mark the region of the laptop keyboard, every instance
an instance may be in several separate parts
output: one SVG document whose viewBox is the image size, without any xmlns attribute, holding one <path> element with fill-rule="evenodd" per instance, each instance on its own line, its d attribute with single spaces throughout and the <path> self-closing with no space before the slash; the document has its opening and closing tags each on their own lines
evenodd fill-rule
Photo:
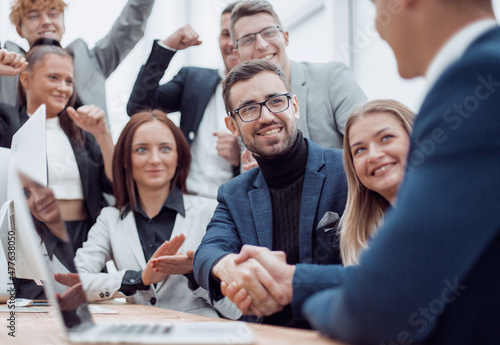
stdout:
<svg viewBox="0 0 500 345">
<path fill-rule="evenodd" d="M 101 334 L 123 334 L 136 335 L 143 334 L 154 335 L 158 335 L 165 334 L 170 332 L 172 328 L 172 324 L 164 323 L 166 324 L 114 324 L 107 327 L 103 330 Z"/>
</svg>

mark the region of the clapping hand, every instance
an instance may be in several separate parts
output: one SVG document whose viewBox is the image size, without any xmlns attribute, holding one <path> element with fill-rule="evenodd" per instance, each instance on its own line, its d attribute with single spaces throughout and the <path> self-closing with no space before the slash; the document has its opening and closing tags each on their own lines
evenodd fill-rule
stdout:
<svg viewBox="0 0 500 345">
<path fill-rule="evenodd" d="M 168 269 L 164 269 L 165 265 L 163 264 L 167 261 L 164 261 L 166 256 L 175 256 L 184 242 L 186 238 L 184 234 L 180 234 L 167 241 L 165 241 L 155 252 L 146 265 L 146 266 L 142 271 L 141 277 L 144 285 L 149 285 L 157 283 L 167 278 L 171 274 Z M 191 272 L 192 270 L 192 258 L 194 255 L 194 253 L 191 254 L 191 259 L 185 259 L 191 261 Z M 160 267 L 159 263 L 163 262 Z M 159 261 L 156 259 L 162 259 Z M 185 268 L 185 265 L 182 266 Z"/>
</svg>

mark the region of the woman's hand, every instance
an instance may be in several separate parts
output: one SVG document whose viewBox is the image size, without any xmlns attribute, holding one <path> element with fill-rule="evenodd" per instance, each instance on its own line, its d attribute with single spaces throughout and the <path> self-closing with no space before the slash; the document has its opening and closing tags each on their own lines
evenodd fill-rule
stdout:
<svg viewBox="0 0 500 345">
<path fill-rule="evenodd" d="M 146 266 L 142 271 L 141 277 L 144 285 L 149 285 L 157 283 L 167 278 L 170 273 L 165 272 L 165 270 L 159 271 L 156 267 L 156 263 L 153 263 L 154 260 L 161 257 L 177 255 L 178 251 L 184 242 L 186 238 L 184 234 L 180 234 L 165 242 L 157 249 L 146 265 Z"/>
<path fill-rule="evenodd" d="M 179 252 L 174 255 L 170 255 L 162 256 L 158 258 L 151 261 L 155 272 L 163 273 L 168 275 L 175 274 L 187 274 L 192 272 L 193 268 L 194 250 L 188 250 L 185 255 Z"/>
<path fill-rule="evenodd" d="M 108 130 L 106 122 L 106 116 L 104 111 L 98 107 L 93 105 L 84 105 L 75 110 L 73 107 L 68 107 L 67 110 L 68 114 L 75 123 L 79 128 L 92 134 L 99 141 L 99 136 L 107 134 Z"/>
<path fill-rule="evenodd" d="M 87 132 L 91 133 L 95 138 L 100 148 L 103 159 L 106 177 L 112 182 L 113 181 L 112 166 L 112 159 L 114 151 L 114 144 L 109 130 L 108 129 L 106 121 L 106 116 L 104 111 L 98 107 L 93 105 L 85 105 L 80 107 L 76 110 L 72 107 L 67 107 L 67 112 L 68 114 L 78 127 Z"/>
</svg>

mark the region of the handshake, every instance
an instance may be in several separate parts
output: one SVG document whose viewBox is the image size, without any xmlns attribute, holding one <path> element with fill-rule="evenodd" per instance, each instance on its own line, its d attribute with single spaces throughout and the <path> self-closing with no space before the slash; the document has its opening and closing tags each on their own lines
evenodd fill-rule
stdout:
<svg viewBox="0 0 500 345">
<path fill-rule="evenodd" d="M 221 291 L 227 297 L 246 315 L 265 316 L 273 314 L 279 311 L 285 306 L 292 302 L 292 281 L 296 266 L 286 264 L 286 256 L 284 252 L 275 252 L 263 247 L 244 245 L 239 254 L 229 254 L 223 257 L 213 268 L 213 274 L 221 280 Z"/>
</svg>

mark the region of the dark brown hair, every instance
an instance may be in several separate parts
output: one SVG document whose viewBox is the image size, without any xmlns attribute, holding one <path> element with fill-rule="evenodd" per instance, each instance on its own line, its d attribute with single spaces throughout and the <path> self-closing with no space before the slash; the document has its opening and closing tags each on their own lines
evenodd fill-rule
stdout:
<svg viewBox="0 0 500 345">
<path fill-rule="evenodd" d="M 241 63 L 233 68 L 223 81 L 223 98 L 226 110 L 228 113 L 233 110 L 230 97 L 231 88 L 237 83 L 241 81 L 247 80 L 262 72 L 271 72 L 276 74 L 284 83 L 287 91 L 291 93 L 292 89 L 289 81 L 284 73 L 279 67 L 272 63 L 262 59 L 253 59 Z"/>
<path fill-rule="evenodd" d="M 186 181 L 191 162 L 191 155 L 189 146 L 182 132 L 167 116 L 163 111 L 157 109 L 153 110 L 142 111 L 132 116 L 127 124 L 122 131 L 120 136 L 116 144 L 113 157 L 113 179 L 114 193 L 116 200 L 115 207 L 119 208 L 123 218 L 126 214 L 124 208 L 128 204 L 131 211 L 135 212 L 137 208 L 137 198 L 136 185 L 132 175 L 132 162 L 131 158 L 132 148 L 132 140 L 138 128 L 147 122 L 157 121 L 167 126 L 171 131 L 175 139 L 177 150 L 177 168 L 171 183 L 171 187 L 176 186 L 185 194 L 187 194 Z"/>
<path fill-rule="evenodd" d="M 237 21 L 243 17 L 250 16 L 261 13 L 266 13 L 272 16 L 275 20 L 277 24 L 283 29 L 281 22 L 277 14 L 274 10 L 272 6 L 268 1 L 258 0 L 252 1 L 242 1 L 238 2 L 234 8 L 231 13 L 231 17 L 229 29 L 233 42 L 238 38 L 235 35 L 234 28 Z"/>
</svg>

